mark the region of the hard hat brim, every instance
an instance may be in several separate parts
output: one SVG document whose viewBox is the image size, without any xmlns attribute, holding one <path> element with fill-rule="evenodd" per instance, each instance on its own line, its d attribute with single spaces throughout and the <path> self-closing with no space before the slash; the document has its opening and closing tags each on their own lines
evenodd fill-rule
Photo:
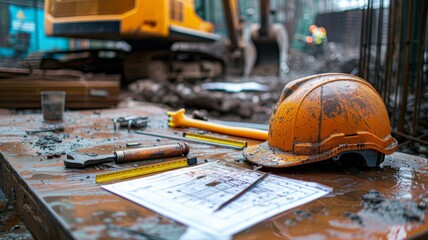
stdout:
<svg viewBox="0 0 428 240">
<path fill-rule="evenodd" d="M 258 145 L 251 146 L 244 149 L 243 156 L 249 161 L 255 164 L 266 167 L 281 168 L 288 167 L 326 160 L 336 155 L 346 151 L 351 151 L 362 150 L 361 146 L 367 146 L 363 149 L 372 149 L 384 154 L 392 154 L 398 146 L 398 142 L 389 135 L 388 147 L 384 148 L 372 143 L 360 144 L 341 144 L 325 152 L 311 155 L 299 155 L 282 151 L 281 149 L 269 146 L 268 141 L 266 141 Z"/>
<path fill-rule="evenodd" d="M 292 154 L 285 152 L 278 148 L 269 147 L 267 141 L 257 145 L 251 146 L 246 148 L 243 153 L 244 157 L 249 161 L 255 164 L 266 167 L 280 168 L 287 167 L 304 164 L 309 162 L 309 156 Z"/>
</svg>

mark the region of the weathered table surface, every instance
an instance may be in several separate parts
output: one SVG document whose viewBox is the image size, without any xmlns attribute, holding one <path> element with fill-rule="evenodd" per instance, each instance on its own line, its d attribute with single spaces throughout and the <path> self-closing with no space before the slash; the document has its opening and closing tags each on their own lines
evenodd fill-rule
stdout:
<svg viewBox="0 0 428 240">
<path fill-rule="evenodd" d="M 114 132 L 111 118 L 123 116 L 134 116 L 149 115 L 151 119 L 148 130 L 170 135 L 184 129 L 168 129 L 165 110 L 151 105 L 142 107 L 88 111 L 66 112 L 62 123 L 65 127 L 64 132 L 50 133 L 26 134 L 25 130 L 32 130 L 52 125 L 43 121 L 41 114 L 3 116 L 0 122 L 0 187 L 4 190 L 34 236 L 38 239 L 109 239 L 128 239 L 143 238 L 140 235 L 112 227 L 117 226 L 165 239 L 178 239 L 186 230 L 186 226 L 165 217 L 104 190 L 95 181 L 95 175 L 123 168 L 135 167 L 135 163 L 129 164 L 106 164 L 85 169 L 68 169 L 64 167 L 65 153 L 75 152 L 98 153 L 111 153 L 115 150 L 123 149 L 128 142 L 141 142 L 145 145 L 149 145 L 172 143 L 177 141 L 129 133 L 124 129 Z M 233 239 L 285 239 L 290 238 L 311 239 L 400 239 L 423 234 L 428 228 L 427 215 L 424 208 L 428 199 L 428 160 L 401 153 L 396 153 L 387 157 L 382 168 L 369 168 L 342 163 L 324 162 L 286 169 L 267 169 L 275 174 L 292 178 L 321 183 L 335 188 L 331 194 L 271 218 L 235 235 Z M 197 157 L 199 162 L 220 160 L 229 162 L 242 167 L 251 168 L 249 164 L 243 160 L 242 151 L 200 144 L 190 143 L 191 148 L 190 155 Z M 141 165 L 160 161 L 155 160 L 137 164 Z M 54 157 L 55 153 L 63 153 Z"/>
</svg>

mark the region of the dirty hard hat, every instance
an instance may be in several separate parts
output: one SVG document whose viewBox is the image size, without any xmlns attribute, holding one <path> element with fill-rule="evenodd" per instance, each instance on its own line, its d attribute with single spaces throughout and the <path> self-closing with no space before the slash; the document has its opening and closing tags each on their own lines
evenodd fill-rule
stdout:
<svg viewBox="0 0 428 240">
<path fill-rule="evenodd" d="M 383 160 L 384 155 L 393 153 L 397 147 L 397 141 L 392 137 L 387 110 L 380 96 L 368 82 L 356 76 L 338 73 L 325 73 L 327 74 L 314 75 L 289 82 L 284 88 L 270 119 L 268 141 L 261 144 L 249 147 L 244 150 L 244 155 L 247 160 L 258 165 L 277 168 L 286 167 L 335 158 L 346 152 L 366 152 L 380 154 Z"/>
</svg>

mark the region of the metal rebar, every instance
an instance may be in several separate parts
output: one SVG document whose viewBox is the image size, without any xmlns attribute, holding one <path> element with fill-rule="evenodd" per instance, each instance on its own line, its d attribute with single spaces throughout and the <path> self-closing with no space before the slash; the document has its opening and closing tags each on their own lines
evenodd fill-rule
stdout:
<svg viewBox="0 0 428 240">
<path fill-rule="evenodd" d="M 396 22 L 397 0 L 392 0 L 389 8 L 388 25 L 388 32 L 387 49 L 385 61 L 385 73 L 384 77 L 385 81 L 385 87 L 381 93 L 385 103 L 389 109 L 390 103 L 390 99 L 389 97 L 391 93 L 392 72 L 392 68 L 393 58 L 395 50 L 395 38 Z"/>
<path fill-rule="evenodd" d="M 375 88 L 380 92 L 383 87 L 383 83 L 380 69 L 381 63 L 381 50 L 383 43 L 382 39 L 383 35 L 383 13 L 384 9 L 383 4 L 383 0 L 380 0 L 380 5 L 378 15 L 377 37 L 376 46 L 375 67 L 375 77 L 374 82 L 375 80 Z"/>
<path fill-rule="evenodd" d="M 420 118 L 420 112 L 424 90 L 425 86 L 424 88 L 422 81 L 423 63 L 424 65 L 423 53 L 425 41 L 426 33 L 426 19 L 423 18 L 427 15 L 427 1 L 422 1 L 422 7 L 418 9 L 420 10 L 420 14 L 417 15 L 421 17 L 421 27 L 422 31 L 420 31 L 419 36 L 419 42 L 417 62 L 416 77 L 415 99 L 413 115 L 412 124 L 412 135 L 414 136 L 417 134 L 419 118 Z"/>
<path fill-rule="evenodd" d="M 399 144 L 398 147 L 399 148 L 408 144 L 412 142 L 413 141 L 418 141 L 423 139 L 427 137 L 428 137 L 428 133 L 424 134 L 420 136 L 419 136 L 415 138 L 420 140 L 409 139 Z M 398 133 L 397 135 L 399 135 Z"/>
<path fill-rule="evenodd" d="M 373 24 L 374 6 L 373 8 L 374 2 L 374 0 L 369 0 L 368 15 L 368 20 L 367 24 L 368 28 L 367 43 L 367 52 L 366 50 L 367 59 L 365 73 L 366 79 L 370 82 L 370 74 L 369 76 L 370 71 L 371 53 L 372 38 Z"/>
<path fill-rule="evenodd" d="M 410 135 L 396 130 L 394 130 L 391 132 L 402 137 L 404 137 L 411 140 L 419 142 L 427 146 L 428 146 L 428 141 L 424 140 L 421 139 Z"/>
<path fill-rule="evenodd" d="M 359 65 L 359 76 L 364 79 L 365 79 L 364 73 L 365 71 L 365 58 L 366 38 L 366 27 L 367 15 L 368 7 L 362 9 L 362 18 L 361 29 L 360 40 Z"/>
<path fill-rule="evenodd" d="M 397 15 L 397 19 L 400 21 L 396 24 L 399 25 L 398 29 L 397 34 L 399 38 L 397 45 L 397 55 L 396 57 L 398 60 L 397 66 L 402 66 L 403 64 L 402 53 L 401 49 L 402 49 L 403 36 L 402 32 L 404 27 L 403 26 L 403 11 L 398 11 L 402 9 L 403 8 L 399 6 L 403 4 L 403 2 L 397 0 L 397 7 L 396 5 L 397 11 L 396 10 Z M 396 74 L 395 73 L 394 98 L 394 106 L 392 110 L 390 110 L 394 113 L 394 117 L 392 119 L 392 125 L 394 129 L 396 129 L 398 124 L 397 123 L 397 114 L 399 115 L 400 114 L 398 108 L 399 91 L 400 89 L 401 83 L 399 80 L 401 77 L 401 72 L 402 74 L 401 68 L 398 68 Z"/>
<path fill-rule="evenodd" d="M 401 98 L 399 115 L 397 131 L 404 132 L 405 118 L 407 107 L 408 88 L 409 80 L 410 57 L 411 43 L 412 38 L 413 20 L 413 1 L 408 1 L 409 7 L 408 5 L 407 22 L 407 26 L 405 46 L 404 50 L 405 52 L 404 56 L 403 73 L 403 81 Z"/>
</svg>

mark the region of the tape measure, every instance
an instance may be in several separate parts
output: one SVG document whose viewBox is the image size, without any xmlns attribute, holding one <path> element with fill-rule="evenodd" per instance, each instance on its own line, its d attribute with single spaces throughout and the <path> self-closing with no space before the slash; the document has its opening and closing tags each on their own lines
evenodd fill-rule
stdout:
<svg viewBox="0 0 428 240">
<path fill-rule="evenodd" d="M 236 140 L 225 138 L 215 136 L 211 135 L 199 134 L 187 132 L 185 132 L 184 134 L 183 132 L 183 137 L 187 138 L 192 139 L 209 142 L 216 143 L 224 145 L 233 146 L 241 148 L 247 147 L 247 143 L 246 141 Z"/>
<path fill-rule="evenodd" d="M 236 149 L 240 149 L 240 150 L 247 146 L 247 141 L 233 140 L 210 135 L 206 135 L 191 133 L 183 133 L 183 137 L 178 136 L 174 135 L 162 134 L 150 132 L 142 131 L 135 131 L 135 133 L 145 135 L 165 138 L 174 139 L 182 141 L 189 141 L 199 143 L 212 145 L 217 146 L 226 147 Z"/>
<path fill-rule="evenodd" d="M 194 165 L 197 163 L 197 158 L 184 158 L 177 160 L 158 163 L 143 166 L 130 169 L 122 170 L 117 171 L 108 173 L 100 174 L 96 175 L 96 183 L 103 183 L 111 181 L 116 180 L 124 179 L 134 177 L 148 174 L 173 169 Z"/>
</svg>

